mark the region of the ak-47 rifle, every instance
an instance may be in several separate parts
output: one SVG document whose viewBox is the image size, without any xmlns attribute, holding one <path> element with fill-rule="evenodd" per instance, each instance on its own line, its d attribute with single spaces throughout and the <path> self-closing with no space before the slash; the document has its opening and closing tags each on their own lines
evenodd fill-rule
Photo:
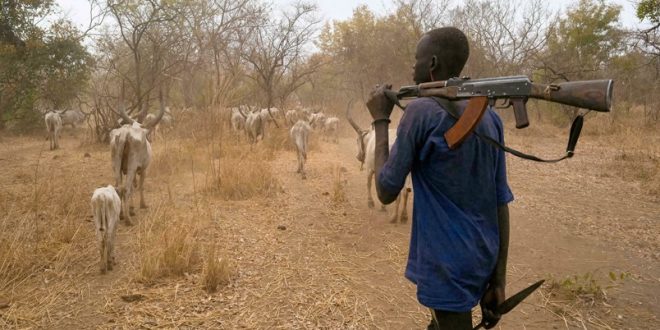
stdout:
<svg viewBox="0 0 660 330">
<path fill-rule="evenodd" d="M 437 81 L 401 87 L 399 91 L 387 95 L 392 99 L 396 98 L 396 103 L 401 107 L 399 100 L 421 97 L 438 97 L 449 100 L 469 99 L 467 107 L 454 126 L 445 133 L 445 138 L 450 149 L 455 149 L 475 128 L 485 111 L 488 105 L 494 105 L 496 100 L 502 99 L 506 100 L 505 107 L 513 106 L 517 128 L 523 128 L 529 125 L 526 107 L 526 103 L 529 98 L 540 99 L 591 110 L 602 112 L 610 112 L 613 84 L 613 79 L 604 80 L 575 81 L 553 84 L 543 84 L 533 83 L 527 76 L 510 76 L 480 79 L 460 78 L 454 78 L 444 81 Z"/>
</svg>

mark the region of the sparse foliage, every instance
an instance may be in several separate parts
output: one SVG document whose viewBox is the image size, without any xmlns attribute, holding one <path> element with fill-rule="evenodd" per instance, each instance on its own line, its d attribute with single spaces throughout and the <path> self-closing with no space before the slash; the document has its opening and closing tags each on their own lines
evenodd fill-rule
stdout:
<svg viewBox="0 0 660 330">
<path fill-rule="evenodd" d="M 299 2 L 294 5 L 292 11 L 282 13 L 282 17 L 271 22 L 269 17 L 264 17 L 259 22 L 259 26 L 250 37 L 246 44 L 246 48 L 241 53 L 242 58 L 249 64 L 250 70 L 247 74 L 252 79 L 264 98 L 264 106 L 270 109 L 274 104 L 275 100 L 279 99 L 281 105 L 285 104 L 288 97 L 305 83 L 305 79 L 319 68 L 320 63 L 307 60 L 307 53 L 306 49 L 316 33 L 319 22 L 315 15 L 317 10 L 315 5 Z"/>
<path fill-rule="evenodd" d="M 61 109 L 70 105 L 80 89 L 86 86 L 93 61 L 89 53 L 81 43 L 81 33 L 65 20 L 56 20 L 48 24 L 42 22 L 53 13 L 55 7 L 52 1 L 7 1 L 0 3 L 2 14 L 0 18 L 0 129 L 10 124 L 16 127 L 31 127 L 42 124 L 41 112 L 51 109 Z"/>
</svg>

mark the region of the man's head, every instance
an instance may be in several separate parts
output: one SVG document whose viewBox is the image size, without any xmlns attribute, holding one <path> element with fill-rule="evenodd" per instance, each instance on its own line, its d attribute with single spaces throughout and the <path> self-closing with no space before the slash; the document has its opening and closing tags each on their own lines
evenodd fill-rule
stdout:
<svg viewBox="0 0 660 330">
<path fill-rule="evenodd" d="M 418 43 L 416 51 L 416 62 L 414 68 L 413 78 L 416 83 L 421 83 L 439 80 L 445 80 L 450 78 L 459 76 L 469 56 L 469 47 L 467 38 L 461 30 L 453 27 L 445 27 L 432 30 L 424 34 Z"/>
</svg>

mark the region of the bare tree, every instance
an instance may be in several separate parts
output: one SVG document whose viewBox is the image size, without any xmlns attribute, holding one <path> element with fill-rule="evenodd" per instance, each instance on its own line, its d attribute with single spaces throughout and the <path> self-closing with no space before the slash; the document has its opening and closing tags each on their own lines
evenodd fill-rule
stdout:
<svg viewBox="0 0 660 330">
<path fill-rule="evenodd" d="M 513 1 L 499 0 L 494 1 L 472 0 L 466 0 L 462 7 L 457 8 L 453 14 L 453 23 L 464 31 L 468 36 L 472 43 L 471 49 L 475 50 L 475 54 L 482 56 L 485 63 L 476 63 L 472 61 L 468 64 L 472 74 L 480 75 L 505 75 L 532 71 L 530 63 L 545 44 L 545 37 L 549 22 L 547 18 L 552 16 L 548 10 L 546 2 L 539 0 L 524 1 L 518 0 Z M 479 56 L 472 56 L 475 60 L 479 60 Z"/>
<path fill-rule="evenodd" d="M 414 32 L 415 42 L 426 32 L 431 30 L 448 24 L 450 20 L 449 14 L 452 0 L 394 0 L 398 17 L 408 24 Z"/>
<path fill-rule="evenodd" d="M 267 15 L 266 9 L 262 4 L 252 0 L 214 0 L 210 15 L 206 17 L 206 33 L 208 40 L 207 44 L 210 51 L 214 74 L 214 94 L 212 98 L 212 105 L 220 103 L 228 98 L 243 73 L 243 63 L 240 55 L 247 40 L 258 28 L 260 20 Z"/>
<path fill-rule="evenodd" d="M 302 85 L 303 79 L 316 71 L 318 67 L 314 65 L 305 65 L 306 54 L 310 43 L 317 30 L 320 21 L 315 16 L 317 6 L 300 2 L 295 4 L 292 12 L 282 12 L 282 18 L 271 23 L 265 21 L 261 27 L 257 29 L 248 42 L 246 50 L 241 54 L 243 58 L 250 66 L 252 71 L 249 76 L 265 95 L 265 104 L 268 109 L 273 107 L 275 99 L 279 96 L 288 96 Z M 277 95 L 278 90 L 281 94 Z"/>
<path fill-rule="evenodd" d="M 109 11 L 115 19 L 121 38 L 130 51 L 133 64 L 126 73 L 119 71 L 132 88 L 135 95 L 135 104 L 130 108 L 129 113 L 137 111 L 137 121 L 142 121 L 146 115 L 148 110 L 146 106 L 150 92 L 154 89 L 153 83 L 163 67 L 161 50 L 166 49 L 167 43 L 162 37 L 169 35 L 155 28 L 161 23 L 174 20 L 173 13 L 167 11 L 163 4 L 155 0 L 141 1 L 137 3 L 126 0 L 108 3 Z M 149 45 L 144 45 L 145 39 L 149 39 Z"/>
</svg>

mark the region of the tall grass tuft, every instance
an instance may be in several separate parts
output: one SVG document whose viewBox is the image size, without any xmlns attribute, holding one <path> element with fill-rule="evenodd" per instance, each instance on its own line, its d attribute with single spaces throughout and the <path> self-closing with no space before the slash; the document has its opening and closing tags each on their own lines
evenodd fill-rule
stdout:
<svg viewBox="0 0 660 330">
<path fill-rule="evenodd" d="M 140 232 L 138 236 L 139 253 L 140 254 L 138 280 L 149 285 L 162 277 L 174 277 L 183 275 L 197 270 L 200 264 L 200 245 L 197 239 L 199 228 L 198 222 L 194 216 L 185 218 L 179 217 L 172 219 L 173 210 L 168 207 L 160 206 L 140 224 Z"/>
<path fill-rule="evenodd" d="M 270 165 L 264 158 L 260 152 L 264 149 L 256 145 L 252 150 L 236 150 L 233 154 L 225 153 L 223 158 L 215 160 L 215 169 L 213 172 L 214 176 L 208 187 L 209 191 L 227 200 L 245 200 L 254 197 L 267 197 L 276 194 L 280 188 L 280 184 L 272 170 Z"/>
<path fill-rule="evenodd" d="M 230 272 L 231 274 L 229 263 L 227 259 L 222 257 L 218 257 L 217 252 L 217 248 L 213 247 L 207 252 L 206 257 L 203 274 L 203 287 L 209 294 L 217 291 L 218 286 L 228 283 L 230 279 Z"/>
<path fill-rule="evenodd" d="M 345 180 L 342 179 L 342 174 L 341 170 L 339 166 L 335 166 L 333 170 L 334 174 L 332 186 L 332 202 L 336 205 L 342 204 L 347 201 L 346 193 L 344 188 L 345 186 Z"/>
</svg>

